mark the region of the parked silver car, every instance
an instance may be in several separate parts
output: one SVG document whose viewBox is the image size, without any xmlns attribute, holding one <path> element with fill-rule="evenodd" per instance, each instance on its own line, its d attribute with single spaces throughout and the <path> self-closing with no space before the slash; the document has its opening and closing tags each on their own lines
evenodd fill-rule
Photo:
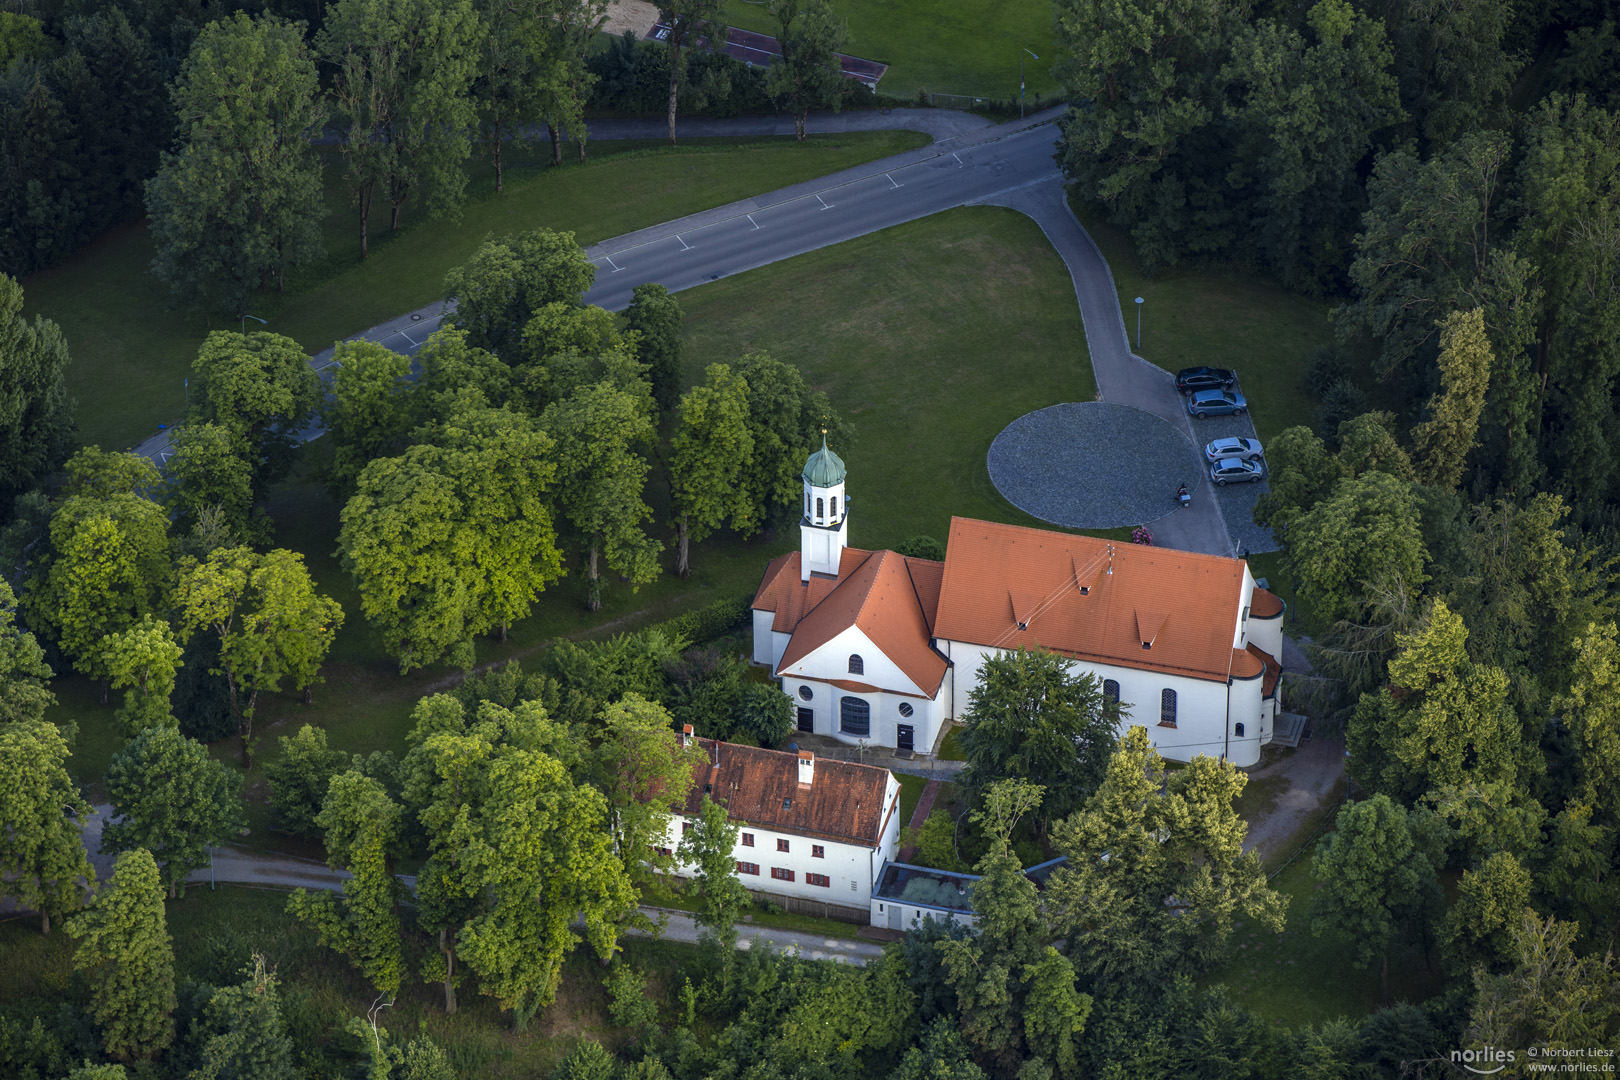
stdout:
<svg viewBox="0 0 1620 1080">
<path fill-rule="evenodd" d="M 1262 444 L 1256 439 L 1237 437 L 1230 437 L 1215 440 L 1206 445 L 1204 450 L 1206 461 L 1211 463 L 1227 458 L 1238 458 L 1246 460 L 1254 460 L 1263 457 Z"/>
<path fill-rule="evenodd" d="M 1234 457 L 1219 459 L 1210 466 L 1210 478 L 1218 486 L 1223 486 L 1229 483 L 1238 483 L 1262 480 L 1264 473 L 1264 467 L 1260 462 Z"/>
</svg>

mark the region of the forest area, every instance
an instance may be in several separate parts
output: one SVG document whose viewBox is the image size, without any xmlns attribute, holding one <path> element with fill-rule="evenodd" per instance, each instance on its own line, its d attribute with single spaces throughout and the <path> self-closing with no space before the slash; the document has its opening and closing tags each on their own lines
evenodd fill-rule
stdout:
<svg viewBox="0 0 1620 1080">
<path fill-rule="evenodd" d="M 1337 342 L 1297 364 L 1320 413 L 1268 440 L 1269 488 L 1255 515 L 1282 543 L 1279 577 L 1314 670 L 1288 687 L 1323 738 L 1343 735 L 1353 791 L 1310 859 L 1310 901 L 1290 906 L 1244 842 L 1243 772 L 1213 758 L 1170 769 L 1094 684 L 1039 651 L 998 660 L 966 716 L 963 820 L 915 838 L 927 853 L 974 872 L 975 929 L 930 920 L 861 968 L 736 946 L 752 906 L 731 862 L 737 827 L 707 794 L 675 851 L 660 844 L 697 782 L 682 723 L 713 737 L 776 747 L 792 734 L 791 702 L 736 655 L 741 602 L 728 596 L 650 629 L 549 646 L 538 661 L 475 672 L 475 647 L 500 641 L 570 574 L 589 608 L 693 570 L 711 536 L 755 537 L 796 517 L 801 464 L 828 428 L 841 447 L 858 435 L 801 371 L 760 351 L 685 373 L 679 300 L 648 284 L 623 315 L 584 304 L 595 270 L 570 233 L 539 229 L 488 238 L 443 280 L 459 309 L 413 361 L 367 341 L 344 342 L 329 385 L 292 338 L 246 327 L 250 307 L 318 258 L 321 169 L 341 168 L 364 255 L 374 199 L 397 229 L 406 214 L 456 215 L 474 153 L 500 164 L 524 131 L 586 154 L 586 115 L 677 110 L 791 112 L 860 97 L 823 78 L 841 32 L 825 0 L 781 8 L 806 29 L 798 78 L 770 76 L 683 46 L 596 41 L 592 3 L 354 0 L 226 5 L 196 0 L 8 0 L 0 20 L 0 893 L 36 915 L 0 926 L 19 981 L 0 993 L 0 1073 L 38 1079 L 545 1076 L 569 1080 L 1065 1080 L 1150 1077 L 1275 1080 L 1459 1075 L 1459 1052 L 1613 1053 L 1620 1045 L 1620 603 L 1620 31 L 1613 1 L 1319 0 L 1311 4 L 1058 0 L 1061 161 L 1074 205 L 1128 234 L 1145 271 L 1235 266 L 1332 304 Z M 24 279 L 146 215 L 173 304 L 234 328 L 209 332 L 190 370 L 187 419 L 167 465 L 79 444 L 61 327 L 24 314 Z M 263 695 L 316 696 L 343 623 L 362 621 L 400 675 L 436 665 L 457 675 L 413 705 L 400 748 L 350 755 L 314 723 L 268 741 L 253 728 Z M 1293 1027 L 1236 1002 L 1214 977 L 1248 940 L 1302 922 L 1381 976 L 1381 1009 Z M 208 899 L 185 880 L 244 828 L 250 774 L 275 831 L 352 875 L 340 892 Z M 314 478 L 342 509 L 336 543 L 349 609 L 277 537 L 265 503 L 293 473 Z M 51 720 L 54 678 L 71 670 L 118 706 L 107 772 L 87 786 L 69 770 L 89 733 Z M 650 902 L 686 903 L 705 933 L 695 948 L 643 940 Z M 97 884 L 80 838 L 92 786 L 119 817 L 103 834 L 117 868 Z M 1422 965 L 1439 991 L 1419 1002 L 1394 998 L 1402 962 Z M 669 14 L 701 24 L 718 6 L 671 0 Z M 1052 856 L 1068 861 L 1040 884 L 1024 868 Z M 317 418 L 327 432 L 311 452 L 298 435 Z"/>
</svg>

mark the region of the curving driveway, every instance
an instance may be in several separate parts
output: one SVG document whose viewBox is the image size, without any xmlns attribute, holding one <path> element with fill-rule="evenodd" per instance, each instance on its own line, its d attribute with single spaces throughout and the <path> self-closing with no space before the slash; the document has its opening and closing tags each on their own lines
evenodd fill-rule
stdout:
<svg viewBox="0 0 1620 1080">
<path fill-rule="evenodd" d="M 1053 156 L 1062 105 L 997 126 L 969 114 L 943 110 L 901 110 L 816 116 L 811 131 L 887 128 L 929 131 L 937 141 L 919 149 L 604 241 L 586 250 L 599 275 L 586 301 L 618 311 L 628 304 L 634 286 L 653 280 L 676 292 L 961 205 L 999 205 L 1018 210 L 1036 221 L 1071 271 L 1101 399 L 1151 412 L 1182 430 L 1199 446 L 1205 433 L 1189 424 L 1170 374 L 1131 352 L 1112 274 L 1102 254 L 1071 211 Z M 1202 480 L 1188 509 L 1174 510 L 1152 524 L 1158 543 L 1165 546 L 1231 556 L 1237 548 L 1207 480 Z M 411 356 L 438 326 L 448 309 L 440 302 L 355 334 Z M 766 117 L 683 122 L 683 134 L 773 134 L 785 121 Z M 641 137 L 644 120 L 594 124 L 594 138 Z M 161 432 L 135 449 L 162 465 L 169 454 L 168 437 Z M 312 358 L 318 371 L 332 364 L 329 348 Z M 312 424 L 305 436 L 316 437 L 321 429 Z"/>
</svg>

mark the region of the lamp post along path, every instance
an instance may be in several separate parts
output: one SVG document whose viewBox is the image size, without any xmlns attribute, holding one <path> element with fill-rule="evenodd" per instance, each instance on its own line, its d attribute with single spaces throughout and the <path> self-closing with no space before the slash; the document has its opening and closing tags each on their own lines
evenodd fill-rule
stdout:
<svg viewBox="0 0 1620 1080">
<path fill-rule="evenodd" d="M 1140 351 L 1141 343 L 1141 320 L 1142 306 L 1144 302 L 1144 298 L 1139 296 L 1134 299 L 1137 306 L 1138 318 L 1138 322 L 1136 347 Z"/>
<path fill-rule="evenodd" d="M 1039 56 L 1026 48 L 1023 48 L 1020 54 L 1020 119 L 1024 118 L 1025 85 L 1024 56 L 1026 53 L 1032 58 L 1039 60 Z"/>
</svg>

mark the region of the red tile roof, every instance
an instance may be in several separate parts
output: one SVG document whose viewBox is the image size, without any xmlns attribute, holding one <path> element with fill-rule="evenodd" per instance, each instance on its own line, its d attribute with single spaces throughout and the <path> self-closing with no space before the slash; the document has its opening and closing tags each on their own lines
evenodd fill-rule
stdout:
<svg viewBox="0 0 1620 1080">
<path fill-rule="evenodd" d="M 1248 679 L 1262 675 L 1266 669 L 1266 665 L 1251 645 L 1248 649 L 1234 649 L 1232 657 L 1231 677 L 1237 679 Z"/>
<path fill-rule="evenodd" d="M 1282 666 L 1277 658 L 1262 650 L 1252 643 L 1246 646 L 1246 652 L 1250 654 L 1262 664 L 1265 674 L 1262 683 L 1262 691 L 1263 697 L 1272 697 L 1282 670 Z"/>
<path fill-rule="evenodd" d="M 802 619 L 857 569 L 873 553 L 847 547 L 842 553 L 838 577 L 812 573 L 809 582 L 801 581 L 801 553 L 796 551 L 770 561 L 751 607 L 755 609 L 775 612 L 772 628 L 775 632 L 791 634 Z"/>
<path fill-rule="evenodd" d="M 697 739 L 707 756 L 695 769 L 697 781 L 687 801 L 686 814 L 697 814 L 706 785 L 711 798 L 725 806 L 732 821 L 743 825 L 874 847 L 881 839 L 888 809 L 885 800 L 891 773 L 879 767 L 827 759 L 814 759 L 812 784 L 799 785 L 799 754 Z"/>
<path fill-rule="evenodd" d="M 892 551 L 862 552 L 857 563 L 847 551 L 835 586 L 795 619 L 792 637 L 776 670 L 783 672 L 850 627 L 857 627 L 925 693 L 932 697 L 942 682 L 949 663 L 932 645 L 932 623 L 915 580 L 924 579 L 930 598 L 934 596 L 931 579 L 944 573 L 941 564 L 911 559 Z M 784 564 L 772 579 L 769 573 L 752 606 L 778 612 L 772 628 L 780 630 L 784 611 L 792 612 L 800 603 L 808 603 L 814 593 L 794 576 L 790 585 L 781 584 L 792 565 Z"/>
<path fill-rule="evenodd" d="M 1279 597 L 1265 589 L 1256 587 L 1252 592 L 1250 616 L 1268 619 L 1282 614 L 1284 607 L 1283 601 Z"/>
<path fill-rule="evenodd" d="M 939 638 L 997 648 L 1036 644 L 1076 657 L 1114 665 L 1224 681 L 1231 673 L 1245 565 L 1241 560 L 953 517 L 934 633 Z"/>
</svg>

